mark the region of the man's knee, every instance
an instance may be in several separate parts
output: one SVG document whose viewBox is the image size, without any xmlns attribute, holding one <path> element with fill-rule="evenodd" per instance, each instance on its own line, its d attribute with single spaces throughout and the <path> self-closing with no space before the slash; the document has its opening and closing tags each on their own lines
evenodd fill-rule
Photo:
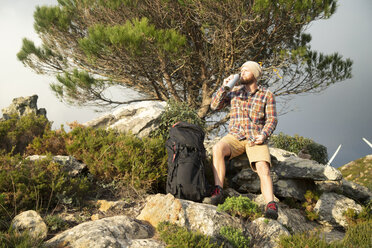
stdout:
<svg viewBox="0 0 372 248">
<path fill-rule="evenodd" d="M 221 156 L 223 157 L 230 156 L 231 153 L 230 148 L 228 144 L 223 142 L 219 142 L 213 146 L 213 156 Z"/>
</svg>

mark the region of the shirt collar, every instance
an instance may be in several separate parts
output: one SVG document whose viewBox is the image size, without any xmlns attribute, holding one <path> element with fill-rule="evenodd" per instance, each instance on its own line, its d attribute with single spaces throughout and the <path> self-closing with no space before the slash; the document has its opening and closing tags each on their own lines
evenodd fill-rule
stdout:
<svg viewBox="0 0 372 248">
<path fill-rule="evenodd" d="M 246 92 L 250 94 L 250 96 L 252 96 L 259 91 L 262 91 L 263 89 L 263 88 L 260 84 L 258 87 L 254 92 L 247 91 L 244 85 L 240 85 L 240 89 L 239 90 Z"/>
</svg>

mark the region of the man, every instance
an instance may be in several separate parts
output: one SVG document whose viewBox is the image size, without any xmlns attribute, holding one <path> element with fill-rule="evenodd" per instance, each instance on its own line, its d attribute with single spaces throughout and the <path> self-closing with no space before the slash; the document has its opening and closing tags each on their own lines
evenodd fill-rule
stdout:
<svg viewBox="0 0 372 248">
<path fill-rule="evenodd" d="M 225 176 L 225 157 L 231 159 L 246 152 L 252 169 L 257 173 L 260 179 L 261 191 L 267 204 L 265 216 L 268 218 L 277 219 L 278 215 L 277 205 L 274 200 L 272 179 L 270 173 L 271 160 L 268 146 L 266 142 L 274 130 L 277 124 L 276 104 L 273 93 L 257 84 L 262 72 L 261 66 L 257 63 L 252 61 L 248 61 L 242 65 L 240 75 L 240 85 L 234 87 L 234 74 L 225 79 L 222 86 L 217 92 L 212 100 L 211 107 L 214 110 L 218 110 L 229 104 L 231 107 L 230 114 L 229 133 L 218 142 L 213 148 L 213 168 L 215 187 L 211 197 L 205 198 L 203 202 L 215 205 L 222 203 L 224 199 L 222 190 Z"/>
</svg>

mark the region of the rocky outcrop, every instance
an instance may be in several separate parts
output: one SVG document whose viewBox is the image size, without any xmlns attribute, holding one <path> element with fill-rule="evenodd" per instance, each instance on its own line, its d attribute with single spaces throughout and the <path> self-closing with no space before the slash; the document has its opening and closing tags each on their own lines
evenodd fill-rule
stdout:
<svg viewBox="0 0 372 248">
<path fill-rule="evenodd" d="M 38 95 L 32 95 L 34 96 L 24 97 L 14 98 L 11 105 L 6 108 L 2 109 L 3 117 L 4 120 L 10 119 L 12 115 L 15 115 L 19 117 L 32 113 L 36 115 L 42 115 L 46 117 L 46 110 L 47 109 L 43 108 L 38 109 L 37 106 Z"/>
<path fill-rule="evenodd" d="M 22 232 L 27 230 L 32 237 L 37 238 L 43 239 L 46 238 L 47 234 L 48 231 L 47 226 L 43 220 L 37 212 L 33 210 L 29 210 L 29 211 L 22 212 L 22 213 L 14 217 L 11 224 L 12 227 L 19 232 Z"/>
<path fill-rule="evenodd" d="M 96 119 L 90 121 L 83 124 L 88 127 L 112 129 L 118 130 L 120 132 L 131 133 L 141 138 L 147 136 L 158 127 L 159 123 L 159 117 L 165 111 L 166 102 L 152 101 L 142 101 L 144 102 L 133 103 L 120 108 L 113 112 L 114 113 L 107 114 Z"/>
<path fill-rule="evenodd" d="M 330 166 L 323 165 L 311 160 L 299 158 L 293 153 L 276 148 L 270 148 L 270 152 L 272 159 L 273 166 L 271 174 L 272 174 L 275 195 L 279 197 L 288 197 L 303 201 L 307 189 L 312 191 L 326 187 L 325 184 L 336 184 L 339 186 L 334 188 L 335 190 L 341 187 L 342 174 L 335 168 Z M 247 192 L 256 193 L 260 192 L 260 181 L 258 175 L 251 170 L 247 156 L 243 154 L 228 162 L 227 169 L 227 180 L 229 184 L 240 192 L 243 193 Z"/>
<path fill-rule="evenodd" d="M 126 216 L 116 216 L 83 223 L 59 234 L 45 243 L 46 247 L 65 247 L 78 248 L 93 247 L 97 248 L 120 247 L 163 247 L 165 246 L 158 241 L 151 239 L 153 235 L 153 230 L 148 226 Z"/>
</svg>

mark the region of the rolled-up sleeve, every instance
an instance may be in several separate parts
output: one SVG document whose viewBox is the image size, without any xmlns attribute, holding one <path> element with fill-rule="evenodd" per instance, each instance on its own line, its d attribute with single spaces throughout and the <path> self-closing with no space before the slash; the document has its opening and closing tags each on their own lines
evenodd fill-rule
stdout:
<svg viewBox="0 0 372 248">
<path fill-rule="evenodd" d="M 270 136 L 274 131 L 277 125 L 278 119 L 277 120 L 276 103 L 275 98 L 273 94 L 271 93 L 270 93 L 267 98 L 267 102 L 265 108 L 265 116 L 266 116 L 265 120 L 265 124 L 262 130 L 262 133 L 266 138 Z"/>
<path fill-rule="evenodd" d="M 230 103 L 230 97 L 231 99 L 230 92 L 225 89 L 224 87 L 220 87 L 217 91 L 215 95 L 213 96 L 211 104 L 211 109 L 214 110 L 219 110 L 221 109 Z"/>
</svg>

